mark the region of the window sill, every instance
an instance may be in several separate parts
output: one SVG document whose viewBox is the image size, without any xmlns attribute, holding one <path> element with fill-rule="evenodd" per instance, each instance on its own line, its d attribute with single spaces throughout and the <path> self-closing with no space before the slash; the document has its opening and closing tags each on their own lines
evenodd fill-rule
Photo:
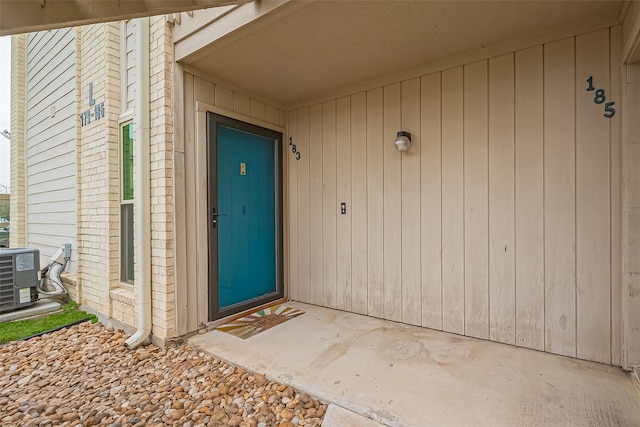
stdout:
<svg viewBox="0 0 640 427">
<path fill-rule="evenodd" d="M 122 287 L 114 289 L 110 291 L 110 296 L 112 300 L 125 304 L 132 306 L 136 305 L 135 304 L 135 294 L 133 289 L 127 289 L 131 285 L 123 284 L 127 287 Z"/>
</svg>

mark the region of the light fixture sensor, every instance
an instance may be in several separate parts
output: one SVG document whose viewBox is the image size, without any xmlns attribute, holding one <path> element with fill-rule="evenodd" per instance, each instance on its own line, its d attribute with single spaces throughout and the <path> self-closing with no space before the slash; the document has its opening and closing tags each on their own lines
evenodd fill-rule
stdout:
<svg viewBox="0 0 640 427">
<path fill-rule="evenodd" d="M 411 134 L 408 132 L 402 131 L 398 131 L 397 133 L 397 137 L 394 143 L 397 150 L 401 152 L 405 152 L 408 151 L 411 145 Z"/>
</svg>

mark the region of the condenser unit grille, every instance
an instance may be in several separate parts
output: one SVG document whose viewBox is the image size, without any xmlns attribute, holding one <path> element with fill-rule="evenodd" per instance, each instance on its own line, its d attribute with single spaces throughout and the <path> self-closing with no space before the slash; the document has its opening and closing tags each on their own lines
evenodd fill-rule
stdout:
<svg viewBox="0 0 640 427">
<path fill-rule="evenodd" d="M 13 264 L 13 257 L 9 256 L 0 256 L 0 308 L 14 305 L 14 287 Z"/>
</svg>

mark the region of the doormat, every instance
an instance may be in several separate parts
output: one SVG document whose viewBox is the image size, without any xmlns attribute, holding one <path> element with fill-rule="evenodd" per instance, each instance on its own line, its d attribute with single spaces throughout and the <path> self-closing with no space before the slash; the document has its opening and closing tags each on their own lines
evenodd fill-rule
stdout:
<svg viewBox="0 0 640 427">
<path fill-rule="evenodd" d="M 249 338 L 261 332 L 276 326 L 288 320 L 296 317 L 304 313 L 303 311 L 282 305 L 276 305 L 258 311 L 244 317 L 232 321 L 217 328 L 216 329 L 243 339 Z"/>
</svg>

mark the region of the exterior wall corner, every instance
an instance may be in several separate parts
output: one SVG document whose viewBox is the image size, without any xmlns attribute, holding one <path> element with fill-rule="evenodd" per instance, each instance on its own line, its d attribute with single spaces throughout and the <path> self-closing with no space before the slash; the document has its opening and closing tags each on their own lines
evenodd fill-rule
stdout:
<svg viewBox="0 0 640 427">
<path fill-rule="evenodd" d="M 26 202 L 25 163 L 25 125 L 26 83 L 25 75 L 26 63 L 26 35 L 13 35 L 11 39 L 11 140 L 10 144 L 11 156 L 11 201 L 10 210 L 11 222 L 10 247 L 26 247 Z"/>
</svg>

